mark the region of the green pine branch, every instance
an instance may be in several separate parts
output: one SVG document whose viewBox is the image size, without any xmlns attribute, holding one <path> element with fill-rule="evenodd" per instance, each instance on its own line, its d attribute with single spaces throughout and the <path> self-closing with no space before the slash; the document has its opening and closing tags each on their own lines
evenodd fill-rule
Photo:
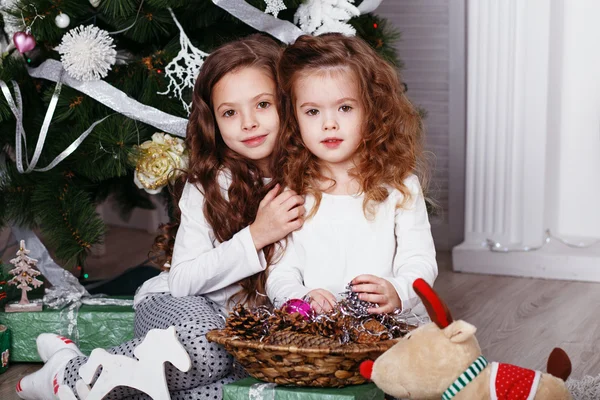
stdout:
<svg viewBox="0 0 600 400">
<path fill-rule="evenodd" d="M 79 0 L 20 0 L 15 3 L 12 9 L 7 12 L 22 23 L 23 20 L 25 24 L 22 29 L 30 25 L 32 33 L 38 43 L 42 43 L 47 47 L 53 47 L 57 45 L 66 31 L 56 26 L 55 17 L 61 13 L 67 14 L 71 20 L 71 27 L 77 26 L 78 21 L 84 16 L 91 11 L 90 3 Z"/>
<path fill-rule="evenodd" d="M 115 19 L 121 19 L 129 17 L 133 15 L 137 12 L 139 5 L 139 1 L 135 0 L 102 0 L 98 8 L 101 14 L 107 15 L 109 17 Z"/>
<path fill-rule="evenodd" d="M 349 23 L 356 29 L 357 35 L 369 43 L 384 59 L 401 69 L 403 65 L 398 56 L 397 51 L 394 45 L 400 38 L 401 34 L 397 29 L 393 27 L 384 19 L 374 14 L 365 14 L 350 20 Z"/>
<path fill-rule="evenodd" d="M 83 261 L 94 244 L 101 243 L 105 230 L 105 226 L 102 220 L 96 212 L 95 204 L 89 194 L 81 187 L 77 178 L 67 174 L 52 180 L 46 180 L 38 185 L 32 197 L 32 203 L 34 212 L 39 215 L 41 231 L 50 248 L 54 249 L 57 258 L 63 262 L 65 267 L 72 267 Z"/>
<path fill-rule="evenodd" d="M 32 210 L 33 203 L 32 197 L 38 186 L 44 180 L 50 178 L 53 174 L 42 175 L 41 173 L 23 174 L 19 173 L 14 163 L 6 163 L 6 180 L 0 184 L 0 189 L 3 193 L 4 219 L 6 223 L 10 222 L 27 227 L 33 227 L 37 225 L 37 215 Z"/>
<path fill-rule="evenodd" d="M 164 41 L 169 39 L 177 30 L 173 20 L 167 9 L 152 8 L 144 5 L 139 14 L 135 14 L 123 19 L 116 26 L 117 30 L 122 30 L 132 25 L 134 26 L 123 34 L 135 42 L 143 43 Z"/>
<path fill-rule="evenodd" d="M 74 154 L 72 166 L 75 171 L 93 182 L 98 182 L 117 177 L 125 176 L 131 168 L 129 159 L 134 146 L 148 139 L 151 135 L 146 125 L 127 118 L 121 115 L 115 114 L 96 126 L 94 130 L 81 146 L 78 152 Z"/>
</svg>

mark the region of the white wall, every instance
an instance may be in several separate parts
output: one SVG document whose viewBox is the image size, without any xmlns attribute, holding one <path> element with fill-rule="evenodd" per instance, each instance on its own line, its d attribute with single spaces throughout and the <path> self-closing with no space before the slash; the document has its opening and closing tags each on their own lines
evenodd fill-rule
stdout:
<svg viewBox="0 0 600 400">
<path fill-rule="evenodd" d="M 414 103 L 427 111 L 428 115 L 425 121 L 426 131 L 426 149 L 433 153 L 435 157 L 434 170 L 432 176 L 431 193 L 440 206 L 440 215 L 432 219 L 432 227 L 437 249 L 448 249 L 462 241 L 462 199 L 458 201 L 453 210 L 449 210 L 450 198 L 450 144 L 449 140 L 450 120 L 450 94 L 449 69 L 450 59 L 451 13 L 449 0 L 389 0 L 383 1 L 375 12 L 385 18 L 401 32 L 401 39 L 397 44 L 399 57 L 405 63 L 401 74 L 408 87 L 408 96 Z M 453 236 L 449 222 L 452 211 L 460 214 L 458 234 Z M 464 4 L 464 0 L 459 0 L 456 5 Z M 464 137 L 464 131 L 459 133 Z"/>
<path fill-rule="evenodd" d="M 475 0 L 468 3 L 468 84 L 465 242 L 453 249 L 453 267 L 458 271 L 600 282 L 600 243 L 594 240 L 600 237 L 600 214 L 597 209 L 600 187 L 600 55 L 596 41 L 600 34 L 600 2 L 593 0 L 503 0 Z M 570 240 L 577 239 L 590 245 L 581 248 L 567 245 L 559 240 L 544 241 L 546 229 L 550 229 L 554 237 Z M 508 252 L 489 251 L 486 239 L 496 244 L 494 250 L 506 247 Z"/>
<path fill-rule="evenodd" d="M 554 44 L 550 49 L 550 78 L 548 139 L 546 207 L 545 214 L 546 224 L 554 233 L 570 237 L 600 237 L 600 213 L 598 207 L 600 196 L 600 50 L 598 46 L 600 35 L 600 2 L 594 0 L 576 1 L 554 0 L 552 4 L 552 40 Z"/>
</svg>

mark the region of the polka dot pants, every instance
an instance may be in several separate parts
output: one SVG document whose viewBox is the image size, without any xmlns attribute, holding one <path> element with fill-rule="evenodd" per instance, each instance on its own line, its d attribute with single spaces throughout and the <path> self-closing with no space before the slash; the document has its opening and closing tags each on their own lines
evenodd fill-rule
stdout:
<svg viewBox="0 0 600 400">
<path fill-rule="evenodd" d="M 165 364 L 166 377 L 172 400 L 222 399 L 222 385 L 247 377 L 243 368 L 233 362 L 232 357 L 219 345 L 207 341 L 205 334 L 210 330 L 223 328 L 225 319 L 217 312 L 217 306 L 209 300 L 201 296 L 195 296 L 176 298 L 168 294 L 158 294 L 147 299 L 136 307 L 135 322 L 135 339 L 113 348 L 106 350 L 110 353 L 123 355 L 135 358 L 133 351 L 149 330 L 157 328 L 164 329 L 175 325 L 178 338 L 186 349 L 192 361 L 192 368 L 187 372 L 181 372 L 169 363 Z M 78 369 L 87 361 L 87 357 L 77 357 L 69 361 L 65 369 L 64 381 L 76 394 L 75 385 L 79 378 Z M 105 399 L 150 399 L 147 395 L 129 387 L 116 387 Z"/>
</svg>

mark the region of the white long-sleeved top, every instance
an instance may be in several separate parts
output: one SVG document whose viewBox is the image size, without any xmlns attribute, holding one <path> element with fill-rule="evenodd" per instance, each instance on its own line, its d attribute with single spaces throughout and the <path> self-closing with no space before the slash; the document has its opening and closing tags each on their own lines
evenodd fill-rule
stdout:
<svg viewBox="0 0 600 400">
<path fill-rule="evenodd" d="M 437 266 L 434 245 L 424 199 L 418 178 L 412 175 L 404 181 L 412 196 L 401 209 L 396 206 L 402 203 L 403 195 L 397 189 L 391 189 L 388 198 L 377 206 L 375 216 L 370 219 L 363 212 L 363 195 L 323 195 L 318 212 L 311 218 L 306 220 L 302 228 L 288 236 L 287 247 L 281 259 L 270 268 L 267 284 L 267 294 L 277 307 L 290 298 L 302 298 L 313 289 L 327 289 L 339 299 L 347 284 L 355 277 L 362 274 L 372 274 L 389 280 L 395 287 L 405 310 L 410 308 L 417 316 L 426 315 L 426 311 L 411 285 L 415 279 L 422 278 L 432 286 L 437 276 Z M 309 212 L 314 204 L 314 198 L 308 195 L 304 205 Z"/>
<path fill-rule="evenodd" d="M 262 251 L 257 252 L 248 226 L 244 228 L 227 241 L 221 243 L 215 238 L 213 230 L 204 216 L 204 196 L 196 186 L 186 182 L 179 204 L 181 211 L 181 222 L 176 235 L 170 272 L 164 272 L 144 283 L 135 296 L 134 303 L 137 304 L 151 293 L 169 292 L 175 297 L 203 295 L 219 305 L 223 314 L 228 312 L 228 301 L 232 295 L 238 292 L 240 288 L 238 281 L 264 270 L 267 264 Z M 230 173 L 222 172 L 218 177 L 222 195 L 228 200 L 227 191 L 231 182 Z"/>
</svg>

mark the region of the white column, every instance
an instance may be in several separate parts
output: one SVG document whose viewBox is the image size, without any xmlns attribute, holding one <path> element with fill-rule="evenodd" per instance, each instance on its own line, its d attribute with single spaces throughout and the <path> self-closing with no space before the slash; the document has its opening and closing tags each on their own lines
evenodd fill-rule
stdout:
<svg viewBox="0 0 600 400">
<path fill-rule="evenodd" d="M 550 105 L 551 118 L 548 135 L 548 175 L 554 178 L 547 180 L 547 219 L 549 227 L 553 230 L 567 236 L 600 238 L 600 212 L 598 208 L 600 200 L 600 53 L 597 40 L 600 36 L 600 25 L 598 21 L 600 14 L 600 2 L 592 0 L 584 1 L 579 0 L 562 4 L 562 9 L 555 13 L 561 15 L 563 20 L 563 36 L 556 50 L 556 58 L 560 58 L 561 63 L 551 70 L 550 81 L 554 83 L 551 88 Z"/>
<path fill-rule="evenodd" d="M 600 236 L 600 213 L 590 204 L 600 197 L 600 159 L 600 68 L 598 52 L 593 50 L 594 40 L 600 33 L 600 4 L 594 0 L 567 2 L 563 0 L 504 0 L 479 0 L 468 2 L 467 38 L 467 148 L 465 208 L 465 242 L 453 250 L 454 269 L 459 271 L 586 280 L 600 280 L 600 246 L 587 249 L 575 249 L 554 242 L 539 250 L 530 252 L 492 253 L 484 244 L 487 238 L 514 248 L 535 247 L 543 243 L 545 229 L 551 228 L 556 235 L 563 233 L 580 237 Z"/>
</svg>

